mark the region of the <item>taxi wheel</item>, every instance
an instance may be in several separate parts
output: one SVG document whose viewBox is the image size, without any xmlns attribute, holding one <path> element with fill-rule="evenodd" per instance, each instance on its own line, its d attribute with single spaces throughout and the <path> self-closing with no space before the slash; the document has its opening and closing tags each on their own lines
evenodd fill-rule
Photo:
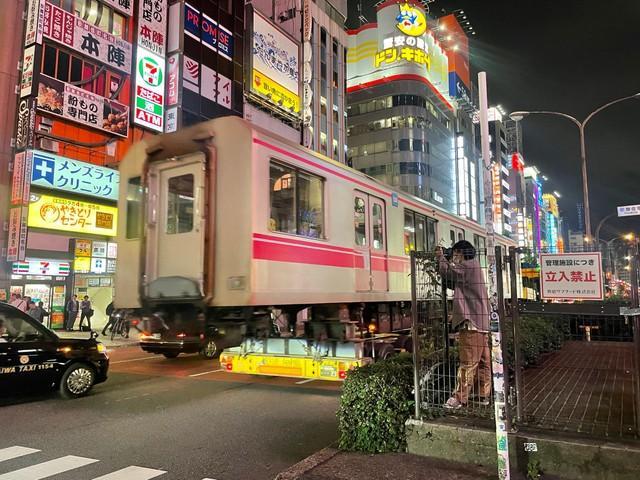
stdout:
<svg viewBox="0 0 640 480">
<path fill-rule="evenodd" d="M 172 359 L 178 357 L 179 353 L 180 352 L 166 352 L 162 355 L 169 359 Z"/>
<path fill-rule="evenodd" d="M 95 377 L 95 372 L 90 366 L 81 363 L 77 363 L 70 366 L 63 375 L 60 384 L 60 392 L 63 397 L 71 399 L 72 398 L 77 398 L 86 395 L 91 389 L 94 383 Z"/>
<path fill-rule="evenodd" d="M 202 356 L 209 359 L 213 359 L 217 358 L 220 354 L 217 344 L 214 339 L 208 339 L 204 345 L 200 352 Z"/>
</svg>

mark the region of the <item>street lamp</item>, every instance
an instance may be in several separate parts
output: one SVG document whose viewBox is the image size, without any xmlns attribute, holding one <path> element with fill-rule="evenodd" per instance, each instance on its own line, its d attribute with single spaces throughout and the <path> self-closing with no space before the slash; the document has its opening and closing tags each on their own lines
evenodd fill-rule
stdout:
<svg viewBox="0 0 640 480">
<path fill-rule="evenodd" d="M 586 125 L 596 114 L 609 107 L 620 102 L 632 99 L 640 99 L 640 91 L 639 93 L 614 100 L 598 108 L 592 112 L 581 122 L 574 117 L 565 113 L 550 111 L 519 111 L 513 112 L 508 116 L 514 121 L 520 121 L 529 115 L 538 114 L 554 115 L 563 117 L 571 121 L 579 128 L 580 140 L 581 165 L 583 184 L 583 191 L 585 214 L 585 221 L 586 235 L 591 241 L 591 228 L 590 215 L 586 158 L 585 136 L 584 134 Z"/>
</svg>

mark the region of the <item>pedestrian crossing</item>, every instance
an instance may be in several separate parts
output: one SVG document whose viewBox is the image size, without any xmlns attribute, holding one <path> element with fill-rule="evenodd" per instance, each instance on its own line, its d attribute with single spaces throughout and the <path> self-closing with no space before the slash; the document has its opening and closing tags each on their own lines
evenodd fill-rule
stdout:
<svg viewBox="0 0 640 480">
<path fill-rule="evenodd" d="M 82 468 L 92 464 L 97 464 L 101 460 L 73 455 L 67 455 L 45 461 L 37 462 L 37 453 L 42 453 L 41 450 L 22 446 L 12 446 L 5 448 L 0 448 L 0 468 L 3 468 L 1 463 L 24 458 L 33 458 L 37 463 L 0 474 L 0 480 L 40 480 L 67 473 L 73 474 L 73 478 L 79 480 L 150 480 L 168 473 L 167 471 L 133 465 L 98 476 L 83 475 Z M 205 478 L 201 480 L 216 480 L 212 478 Z"/>
</svg>

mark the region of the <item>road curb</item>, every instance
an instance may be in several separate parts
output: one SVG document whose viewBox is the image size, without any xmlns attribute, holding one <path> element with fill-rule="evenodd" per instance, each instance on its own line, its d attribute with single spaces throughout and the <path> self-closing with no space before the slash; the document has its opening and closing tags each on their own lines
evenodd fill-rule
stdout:
<svg viewBox="0 0 640 480">
<path fill-rule="evenodd" d="M 278 474 L 275 478 L 275 480 L 296 480 L 306 473 L 336 456 L 340 451 L 331 447 L 327 447 L 306 458 L 284 471 Z"/>
</svg>

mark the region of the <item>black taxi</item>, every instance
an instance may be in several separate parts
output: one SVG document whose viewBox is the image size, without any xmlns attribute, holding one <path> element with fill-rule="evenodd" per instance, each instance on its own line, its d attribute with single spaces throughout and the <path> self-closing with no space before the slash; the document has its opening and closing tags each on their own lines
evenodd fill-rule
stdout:
<svg viewBox="0 0 640 480">
<path fill-rule="evenodd" d="M 57 388 L 65 398 L 76 398 L 87 394 L 95 384 L 106 381 L 109 362 L 105 346 L 95 340 L 95 333 L 87 334 L 89 338 L 80 339 L 74 338 L 62 338 L 30 316 L 8 304 L 0 303 L 0 394 L 12 394 L 28 390 Z"/>
</svg>

